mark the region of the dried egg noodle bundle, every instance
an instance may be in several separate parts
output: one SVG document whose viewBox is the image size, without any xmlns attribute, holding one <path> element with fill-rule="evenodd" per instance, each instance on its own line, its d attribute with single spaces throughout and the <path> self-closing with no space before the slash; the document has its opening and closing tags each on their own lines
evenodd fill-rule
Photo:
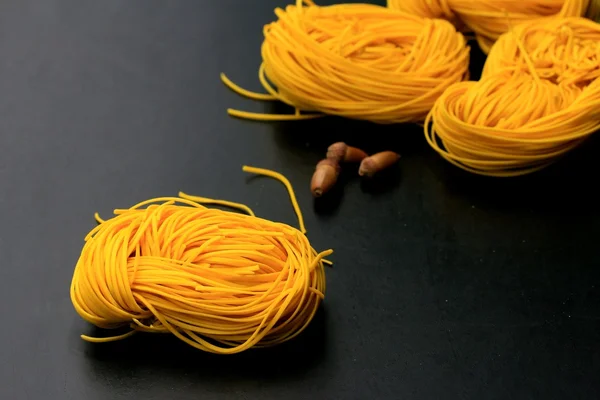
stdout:
<svg viewBox="0 0 600 400">
<path fill-rule="evenodd" d="M 305 329 L 314 316 L 325 293 L 324 258 L 333 251 L 318 253 L 313 249 L 304 233 L 290 226 L 255 217 L 246 206 L 224 201 L 213 200 L 180 194 L 179 198 L 161 198 L 145 201 L 129 209 L 115 211 L 115 217 L 105 221 L 98 218 L 100 224 L 87 235 L 85 245 L 75 269 L 71 287 L 71 299 L 76 310 L 83 319 L 101 328 L 115 328 L 130 325 L 132 331 L 123 335 L 101 339 L 82 336 L 86 341 L 104 342 L 122 339 L 138 332 L 171 333 L 190 345 L 204 351 L 222 354 L 238 353 L 252 347 L 270 346 L 292 339 Z M 290 184 L 283 176 L 268 170 L 244 167 L 244 171 L 271 176 L 283 182 L 288 189 L 303 231 L 303 222 Z M 253 215 L 247 215 L 204 207 L 201 203 L 214 203 L 236 208 Z"/>
<path fill-rule="evenodd" d="M 320 7 L 305 1 L 308 6 L 297 0 L 296 5 L 274 10 L 279 20 L 265 26 L 259 78 L 268 94 L 253 93 L 241 88 L 222 75 L 223 82 L 239 94 L 258 100 L 279 100 L 295 108 L 297 113 L 286 115 L 253 113 L 229 109 L 230 115 L 254 120 L 293 120 L 315 118 L 326 114 L 383 123 L 422 122 L 438 97 L 452 84 L 468 78 L 469 50 L 464 37 L 448 21 L 422 18 L 379 6 L 363 4 L 344 4 Z"/>
<path fill-rule="evenodd" d="M 600 14 L 600 0 L 388 0 L 388 7 L 423 17 L 434 18 L 444 18 L 461 27 L 465 26 L 467 30 L 474 32 L 480 46 L 485 53 L 489 52 L 494 42 L 503 34 L 509 30 L 508 20 L 515 25 L 543 17 L 581 17 L 586 16 L 592 19 L 597 19 Z"/>
<path fill-rule="evenodd" d="M 493 176 L 513 176 L 527 174 L 548 166 L 600 128 L 600 60 L 600 25 L 586 19 L 573 17 L 565 19 L 542 19 L 520 25 L 511 32 L 502 36 L 492 49 L 480 82 L 464 82 L 451 86 L 437 102 L 426 120 L 425 135 L 429 144 L 448 161 L 470 172 Z"/>
</svg>

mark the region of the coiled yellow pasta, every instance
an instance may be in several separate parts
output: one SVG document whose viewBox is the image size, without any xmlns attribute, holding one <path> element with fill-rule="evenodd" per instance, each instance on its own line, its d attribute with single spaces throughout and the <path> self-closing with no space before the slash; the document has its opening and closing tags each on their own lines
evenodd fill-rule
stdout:
<svg viewBox="0 0 600 400">
<path fill-rule="evenodd" d="M 600 26 L 592 21 L 582 18 L 573 17 L 564 19 L 539 19 L 520 25 L 500 38 L 493 47 L 479 82 L 464 82 L 451 86 L 438 100 L 426 120 L 425 135 L 429 144 L 448 161 L 464 169 L 478 174 L 496 176 L 511 176 L 527 174 L 548 166 L 600 128 Z"/>
<path fill-rule="evenodd" d="M 278 20 L 265 26 L 262 53 L 263 62 L 259 70 L 259 78 L 268 94 L 253 93 L 240 88 L 222 74 L 223 82 L 241 95 L 260 100 L 279 100 L 296 108 L 296 115 L 259 114 L 230 109 L 228 113 L 238 117 L 261 120 L 280 120 L 313 118 L 326 114 L 383 123 L 422 122 L 438 97 L 452 84 L 466 79 L 468 74 L 469 52 L 465 38 L 447 21 L 422 18 L 374 5 L 358 4 L 342 4 L 324 7 L 315 6 L 311 1 L 307 7 L 297 0 L 295 6 L 275 10 Z"/>
<path fill-rule="evenodd" d="M 200 203 L 217 203 L 252 213 L 247 207 L 235 203 L 212 200 L 182 194 L 177 198 L 161 198 L 149 200 L 125 210 L 116 210 L 114 218 L 102 222 L 87 235 L 85 245 L 75 269 L 71 287 L 71 299 L 76 310 L 83 319 L 101 328 L 114 328 L 130 325 L 132 330 L 124 335 L 101 339 L 82 336 L 86 341 L 106 342 L 125 338 L 137 332 L 171 333 L 190 345 L 204 351 L 222 354 L 232 354 L 254 347 L 275 345 L 293 338 L 305 329 L 314 316 L 325 293 L 324 257 L 331 254 L 331 250 L 319 253 L 312 248 L 304 233 L 290 226 L 247 215 L 203 207 Z M 290 184 L 283 176 L 267 170 L 245 167 L 245 171 L 271 176 L 283 182 L 288 188 L 303 231 L 303 222 Z"/>
<path fill-rule="evenodd" d="M 388 7 L 423 17 L 436 18 L 444 18 L 475 33 L 480 46 L 485 53 L 489 52 L 493 43 L 504 33 L 509 30 L 508 19 L 515 25 L 542 17 L 557 16 L 562 18 L 588 16 L 592 19 L 598 18 L 600 7 L 600 1 L 596 0 L 388 0 Z"/>
</svg>

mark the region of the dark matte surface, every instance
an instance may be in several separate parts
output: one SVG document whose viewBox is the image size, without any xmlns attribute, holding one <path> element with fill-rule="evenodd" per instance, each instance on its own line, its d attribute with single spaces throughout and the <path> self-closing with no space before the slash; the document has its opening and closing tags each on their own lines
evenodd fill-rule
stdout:
<svg viewBox="0 0 600 400">
<path fill-rule="evenodd" d="M 251 123 L 229 118 L 224 111 L 229 106 L 258 111 L 272 107 L 237 97 L 222 86 L 217 75 L 223 70 L 244 87 L 259 89 L 256 77 L 262 24 L 273 19 L 272 9 L 284 1 L 204 0 L 102 0 L 3 0 L 0 4 L 0 170 L 0 312 L 0 399 L 39 399 L 291 399 L 505 399 L 596 398 L 600 397 L 600 274 L 598 248 L 600 233 L 597 139 L 550 170 L 528 178 L 505 181 L 470 177 L 444 162 L 426 147 L 419 128 L 407 126 L 383 127 L 335 119 L 289 124 Z M 263 217 L 296 223 L 283 187 L 269 179 L 248 179 L 239 168 L 244 163 L 275 169 L 287 175 L 295 186 L 314 247 L 334 247 L 336 267 L 327 271 L 328 293 L 323 310 L 303 337 L 279 348 L 226 357 L 202 354 L 167 336 L 140 336 L 111 345 L 89 345 L 79 340 L 79 333 L 97 333 L 76 315 L 67 296 L 71 275 L 86 232 L 93 227 L 92 213 L 97 210 L 103 214 L 153 196 L 176 194 L 178 190 L 248 203 Z M 321 202 L 313 203 L 307 187 L 314 166 L 329 143 L 341 139 L 377 150 L 393 148 L 405 155 L 399 167 L 375 182 L 360 182 L 352 170 L 343 175 L 343 187 Z"/>
</svg>

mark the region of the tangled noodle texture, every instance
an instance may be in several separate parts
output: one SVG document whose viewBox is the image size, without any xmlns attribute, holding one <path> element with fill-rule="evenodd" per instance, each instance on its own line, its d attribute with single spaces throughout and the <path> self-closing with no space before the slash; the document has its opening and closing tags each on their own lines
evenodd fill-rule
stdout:
<svg viewBox="0 0 600 400">
<path fill-rule="evenodd" d="M 205 207 L 199 203 L 213 203 L 235 207 L 252 214 L 247 207 L 224 201 L 217 201 L 180 194 L 179 198 L 161 198 L 145 201 L 129 209 L 115 211 L 115 217 L 101 223 L 87 235 L 85 244 L 75 270 L 71 287 L 71 298 L 76 310 L 83 319 L 101 328 L 117 328 L 130 325 L 132 331 L 122 335 L 106 338 L 81 337 L 92 342 L 106 342 L 125 338 L 137 332 L 171 333 L 190 345 L 204 351 L 221 354 L 232 354 L 254 347 L 275 345 L 293 338 L 305 329 L 314 316 L 325 293 L 324 257 L 331 254 L 331 250 L 319 253 L 313 249 L 304 233 L 290 226 L 247 215 Z M 250 172 L 262 173 L 260 169 L 245 168 Z M 295 198 L 290 190 L 295 205 Z"/>
</svg>

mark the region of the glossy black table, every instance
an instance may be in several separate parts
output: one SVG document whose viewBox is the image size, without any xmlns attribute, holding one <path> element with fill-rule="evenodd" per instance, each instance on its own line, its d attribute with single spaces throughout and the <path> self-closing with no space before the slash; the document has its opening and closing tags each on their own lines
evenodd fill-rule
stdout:
<svg viewBox="0 0 600 400">
<path fill-rule="evenodd" d="M 43 399 L 149 399 L 531 399 L 598 398 L 600 394 L 600 216 L 597 183 L 600 143 L 594 139 L 551 169 L 527 178 L 502 180 L 473 177 L 446 163 L 426 146 L 420 127 L 411 126 L 379 126 L 333 118 L 296 123 L 252 123 L 227 117 L 227 106 L 254 111 L 287 112 L 288 108 L 245 100 L 228 91 L 218 80 L 221 70 L 247 89 L 261 89 L 256 78 L 263 24 L 273 19 L 272 8 L 286 3 L 278 0 L 129 0 L 4 0 L 0 5 L 0 283 L 0 398 L 8 400 Z M 313 245 L 318 249 L 335 248 L 335 267 L 327 270 L 328 292 L 323 308 L 305 334 L 281 347 L 222 357 L 198 352 L 168 335 L 141 335 L 115 344 L 89 345 L 78 338 L 80 333 L 99 334 L 75 314 L 68 295 L 71 276 L 86 233 L 94 226 L 93 212 L 104 214 L 150 197 L 186 192 L 247 203 L 261 216 L 293 224 L 297 222 L 281 184 L 268 179 L 251 179 L 240 170 L 244 163 L 284 172 L 295 186 Z M 313 202 L 307 186 L 314 167 L 329 144 L 340 139 L 375 151 L 393 148 L 404 155 L 400 165 L 372 181 L 359 181 L 354 170 L 345 170 L 340 187 L 321 201 Z M 481 54 L 474 52 L 475 65 L 481 62 Z"/>
</svg>

